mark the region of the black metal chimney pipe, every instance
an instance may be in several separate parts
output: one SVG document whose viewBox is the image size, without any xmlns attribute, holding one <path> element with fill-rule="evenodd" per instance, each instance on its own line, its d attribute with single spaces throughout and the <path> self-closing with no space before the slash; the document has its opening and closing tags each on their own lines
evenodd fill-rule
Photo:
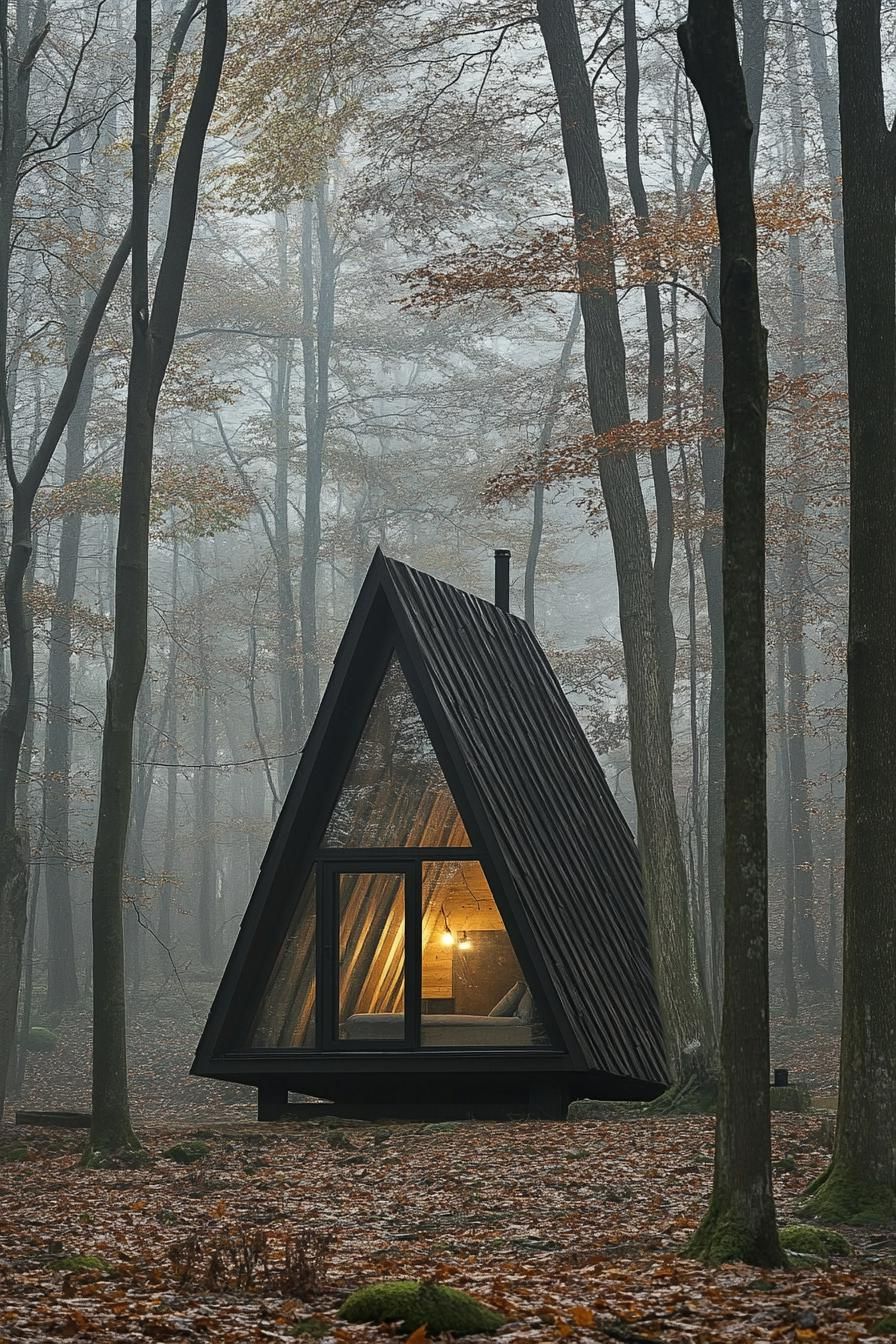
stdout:
<svg viewBox="0 0 896 1344">
<path fill-rule="evenodd" d="M 495 604 L 498 609 L 509 613 L 510 607 L 510 561 L 511 551 L 503 549 L 496 549 L 494 553 L 495 577 Z"/>
</svg>

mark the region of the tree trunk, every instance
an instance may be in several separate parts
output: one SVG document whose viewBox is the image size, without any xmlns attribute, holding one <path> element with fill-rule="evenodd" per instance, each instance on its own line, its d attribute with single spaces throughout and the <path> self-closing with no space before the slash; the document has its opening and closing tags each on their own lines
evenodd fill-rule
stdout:
<svg viewBox="0 0 896 1344">
<path fill-rule="evenodd" d="M 47 714 L 44 750 L 45 863 L 44 885 L 47 913 L 47 1009 L 54 1013 L 76 1004 L 79 994 L 75 954 L 70 877 L 71 684 L 72 606 L 76 592 L 81 530 L 81 513 L 74 511 L 63 516 L 59 543 L 56 591 L 50 627 L 47 681 Z M 86 433 L 93 391 L 96 357 L 91 353 L 75 408 L 66 431 L 64 483 L 78 480 L 84 471 Z M 71 361 L 82 319 L 81 294 L 72 296 L 67 335 L 68 357 Z M 68 171 L 75 181 L 81 174 L 81 134 L 73 137 L 68 157 Z M 81 227 L 80 210 L 75 210 L 71 222 L 74 231 Z"/>
<path fill-rule="evenodd" d="M 278 665 L 281 754 L 279 765 L 279 795 L 284 798 L 295 764 L 295 755 L 301 743 L 302 709 L 302 686 L 298 668 L 298 637 L 293 587 L 289 524 L 289 491 L 291 456 L 291 381 L 293 361 L 293 341 L 286 337 L 277 339 L 274 371 L 273 404 L 276 459 L 274 494 L 274 549 L 277 574 L 278 602 Z M 288 218 L 282 211 L 276 217 L 280 291 L 285 302 L 289 300 L 289 247 Z"/>
<path fill-rule="evenodd" d="M 671 713 L 674 688 L 677 646 L 670 600 L 674 539 L 674 509 L 667 454 L 665 447 L 650 453 L 656 513 L 656 541 L 653 564 L 654 597 L 657 616 L 657 633 L 660 668 Z M 624 122 L 625 155 L 628 186 L 640 232 L 645 232 L 649 222 L 649 206 L 641 169 L 639 107 L 640 74 L 635 0 L 623 0 L 625 77 Z M 645 312 L 648 348 L 647 421 L 661 421 L 664 415 L 665 385 L 665 335 L 659 287 L 654 283 L 644 284 Z"/>
<path fill-rule="evenodd" d="M 599 473 L 615 553 L 621 631 L 626 667 L 633 778 L 637 797 L 639 839 L 653 955 L 671 1070 L 676 1078 L 712 1071 L 714 1051 L 688 908 L 687 882 L 674 797 L 671 761 L 671 725 L 660 662 L 650 536 L 635 456 L 610 452 L 600 460 Z M 590 82 L 583 56 L 573 0 L 539 0 L 538 17 L 557 96 L 577 239 L 590 243 L 579 255 L 578 266 L 585 339 L 585 363 L 591 420 L 598 436 L 630 419 L 625 377 L 625 353 L 617 303 L 607 184 Z M 602 259 L 593 256 L 596 239 L 604 246 Z"/>
<path fill-rule="evenodd" d="M 317 637 L 317 575 L 321 538 L 321 501 L 324 450 L 329 412 L 329 378 L 337 268 L 328 216 L 327 184 L 325 179 L 318 184 L 313 197 L 306 199 L 303 210 L 302 254 L 304 409 L 305 413 L 306 453 L 304 527 L 300 581 L 300 607 L 304 725 L 306 737 L 320 702 L 320 654 Z M 314 238 L 316 233 L 319 262 L 317 285 L 317 309 L 315 318 Z"/>
<path fill-rule="evenodd" d="M 131 347 L 116 563 L 115 620 L 112 666 L 107 687 L 92 898 L 94 1007 L 92 1124 L 86 1163 L 102 1162 L 104 1152 L 139 1148 L 131 1127 L 128 1101 L 122 921 L 122 878 L 131 796 L 131 769 L 134 717 L 146 660 L 147 637 L 149 518 L 154 428 L 158 400 L 174 342 L 193 233 L 204 140 L 215 101 L 226 44 L 227 0 L 207 0 L 203 46 L 199 71 L 180 146 L 172 186 L 168 230 L 151 310 L 148 277 L 148 230 L 150 195 L 151 0 L 137 0 L 132 192 Z"/>
<path fill-rule="evenodd" d="M 685 446 L 683 441 L 679 450 L 685 513 L 683 541 L 688 577 L 688 656 L 689 678 L 689 718 L 691 757 L 691 825 L 694 851 L 692 889 L 692 905 L 696 911 L 695 929 L 704 983 L 710 985 L 712 962 L 708 936 L 712 932 L 708 920 L 705 850 L 705 829 L 702 799 L 703 777 L 699 708 L 699 665 L 696 564 L 693 546 L 693 518 L 691 477 Z M 677 291 L 673 289 L 671 303 L 671 319 L 676 425 L 681 432 L 683 422 Z"/>
<path fill-rule="evenodd" d="M 778 767 L 782 846 L 783 929 L 782 944 L 782 982 L 787 1016 L 794 1021 L 798 1015 L 798 999 L 795 972 L 794 944 L 795 906 L 794 876 L 795 868 L 794 855 L 792 805 L 793 795 L 788 744 L 787 666 L 785 625 L 783 612 L 784 598 L 782 593 L 778 605 L 778 615 L 776 635 L 777 655 Z"/>
<path fill-rule="evenodd" d="M 830 74 L 825 28 L 818 0 L 802 0 L 802 11 L 808 43 L 813 88 L 819 109 L 831 197 L 832 237 L 838 297 L 842 303 L 845 298 L 845 272 L 844 263 L 841 137 L 836 88 Z"/>
<path fill-rule="evenodd" d="M 722 419 L 722 364 L 721 331 L 708 313 L 704 319 L 703 394 L 702 416 L 705 428 L 701 438 L 700 455 L 704 504 L 704 524 L 700 543 L 710 640 L 710 684 L 706 736 L 707 800 L 707 880 L 711 933 L 711 997 L 716 1020 L 720 1022 L 723 979 L 724 884 L 724 696 L 725 656 L 722 587 L 722 486 L 724 466 L 724 449 Z M 719 291 L 719 249 L 713 248 L 706 285 L 706 301 L 717 310 Z"/>
<path fill-rule="evenodd" d="M 177 679 L 179 542 L 176 529 L 172 537 L 171 592 L 171 611 L 168 623 L 169 634 L 166 695 L 168 710 L 166 726 L 166 815 L 163 857 L 163 878 L 160 886 L 157 928 L 157 954 L 162 975 L 167 976 L 171 963 L 172 927 L 172 908 L 175 888 L 176 840 L 178 789 L 178 692 Z"/>
<path fill-rule="evenodd" d="M 787 739 L 793 832 L 793 908 L 798 959 L 814 987 L 827 987 L 827 977 L 817 953 L 811 799 L 806 759 L 806 737 L 808 689 L 805 649 L 805 589 L 808 582 L 808 539 L 806 535 L 806 472 L 802 465 L 806 446 L 798 426 L 789 435 L 788 483 L 791 489 L 791 517 L 786 546 L 783 580 L 787 615 L 785 620 L 788 688 Z M 788 282 L 791 316 L 791 339 L 790 376 L 797 382 L 807 373 L 805 353 L 807 334 L 805 286 L 803 276 L 801 240 L 798 234 L 788 236 Z M 785 45 L 790 107 L 790 139 L 794 180 L 798 190 L 805 186 L 804 129 L 790 0 L 784 0 Z"/>
<path fill-rule="evenodd" d="M 772 1186 L 769 1090 L 767 823 L 766 796 L 765 467 L 768 382 L 765 333 L 760 316 L 757 270 L 757 239 L 752 190 L 753 134 L 738 46 L 733 0 L 689 0 L 688 17 L 678 34 L 686 71 L 703 104 L 710 138 L 720 250 L 720 304 L 725 432 L 723 586 L 725 650 L 725 893 L 724 972 L 720 1086 L 713 1191 L 709 1209 L 691 1244 L 692 1253 L 713 1262 L 739 1258 L 759 1266 L 785 1263 L 777 1232 Z"/>
<path fill-rule="evenodd" d="M 550 444 L 568 376 L 573 350 L 581 322 L 581 305 L 577 297 L 562 348 L 560 357 L 552 384 L 536 450 L 536 462 L 541 463 Z M 533 504 L 533 517 L 524 578 L 524 613 L 527 624 L 534 630 L 535 624 L 535 583 L 543 530 L 544 484 L 540 480 L 535 486 Z"/>
<path fill-rule="evenodd" d="M 881 63 L 881 0 L 837 0 L 850 436 L 850 573 L 843 953 L 843 1008 L 837 1129 L 832 1164 L 809 1205 L 812 1214 L 838 1221 L 874 1221 L 896 1216 L 896 998 L 896 903 L 893 898 L 893 875 L 896 870 L 896 781 L 893 757 L 896 717 L 896 552 L 893 542 L 893 501 L 896 496 L 896 298 L 896 133 L 887 125 Z"/>
<path fill-rule="evenodd" d="M 722 571 L 724 442 L 722 432 L 722 349 L 720 328 L 708 313 L 704 320 L 703 389 L 704 398 L 703 415 L 707 429 L 700 444 L 706 518 L 701 546 L 711 644 L 711 677 L 707 730 L 707 872 L 712 930 L 712 981 L 714 1010 L 718 1019 L 721 1010 L 723 986 L 723 960 L 725 844 L 724 762 L 725 758 L 725 657 Z M 751 181 L 755 168 L 763 97 L 767 28 L 762 0 L 743 0 L 743 74 L 751 126 L 750 157 Z M 712 251 L 706 285 L 706 300 L 712 310 L 718 312 L 720 288 L 720 254 L 717 246 Z"/>
<path fill-rule="evenodd" d="M 196 601 L 199 684 L 197 688 L 197 764 L 194 770 L 194 876 L 199 960 L 204 967 L 212 968 L 216 965 L 215 908 L 215 863 L 213 829 L 215 772 L 214 715 L 207 644 L 207 632 L 203 614 L 204 603 L 203 564 L 201 540 L 197 538 L 194 548 L 195 597 Z"/>
</svg>

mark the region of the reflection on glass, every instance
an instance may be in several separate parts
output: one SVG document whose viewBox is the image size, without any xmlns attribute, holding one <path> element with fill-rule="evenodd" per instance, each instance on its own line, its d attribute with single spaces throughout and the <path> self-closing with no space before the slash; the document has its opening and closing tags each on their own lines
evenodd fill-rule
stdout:
<svg viewBox="0 0 896 1344">
<path fill-rule="evenodd" d="M 268 983 L 249 1031 L 248 1045 L 255 1048 L 289 1047 L 294 1048 L 313 1048 L 315 1044 L 315 976 L 316 879 L 313 869 L 298 900 Z"/>
<path fill-rule="evenodd" d="M 324 837 L 323 846 L 346 848 L 434 846 L 469 846 L 469 840 L 397 658 L 393 657 L 378 693 Z"/>
<path fill-rule="evenodd" d="M 404 999 L 405 965 L 405 902 L 404 879 L 401 874 L 381 873 L 339 873 L 338 878 L 339 928 L 339 1038 L 346 1040 L 386 1040 L 403 1039 L 405 1034 Z"/>
<path fill-rule="evenodd" d="M 421 1045 L 430 1046 L 507 1048 L 545 1045 L 549 1042 L 497 906 L 479 862 L 442 860 L 423 863 Z"/>
</svg>

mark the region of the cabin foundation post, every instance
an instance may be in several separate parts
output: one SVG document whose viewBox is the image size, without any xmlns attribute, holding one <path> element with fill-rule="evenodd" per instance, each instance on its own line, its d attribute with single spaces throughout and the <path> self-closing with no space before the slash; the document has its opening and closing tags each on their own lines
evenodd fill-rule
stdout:
<svg viewBox="0 0 896 1344">
<path fill-rule="evenodd" d="M 568 1099 L 565 1089 L 559 1084 L 555 1082 L 544 1082 L 531 1085 L 529 1089 L 529 1110 L 531 1115 L 545 1119 L 565 1119 L 568 1103 Z"/>
<path fill-rule="evenodd" d="M 258 1093 L 257 1117 L 259 1121 L 269 1121 L 283 1119 L 288 1114 L 288 1088 L 279 1081 L 272 1081 L 258 1084 Z"/>
</svg>

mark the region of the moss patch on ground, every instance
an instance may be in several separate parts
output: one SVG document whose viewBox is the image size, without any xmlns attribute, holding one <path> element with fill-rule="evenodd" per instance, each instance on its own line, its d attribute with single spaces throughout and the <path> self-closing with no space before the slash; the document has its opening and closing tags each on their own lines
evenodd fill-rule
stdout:
<svg viewBox="0 0 896 1344">
<path fill-rule="evenodd" d="M 398 1280 L 368 1285 L 352 1293 L 341 1306 L 339 1314 L 343 1319 L 352 1323 L 375 1322 L 401 1322 L 405 1330 L 412 1331 L 424 1325 L 433 1334 L 445 1332 L 461 1335 L 496 1331 L 506 1322 L 503 1316 L 464 1292 L 439 1284 L 422 1281 L 404 1281 Z"/>
<path fill-rule="evenodd" d="M 852 1248 L 848 1240 L 840 1234 L 828 1228 L 799 1223 L 786 1226 L 780 1229 L 779 1236 L 781 1244 L 787 1251 L 825 1259 L 838 1255 L 851 1255 Z"/>
<path fill-rule="evenodd" d="M 108 1271 L 110 1267 L 107 1262 L 98 1256 L 74 1254 L 66 1256 L 56 1257 L 49 1262 L 49 1268 L 67 1271 L 78 1271 L 97 1270 Z"/>
</svg>

